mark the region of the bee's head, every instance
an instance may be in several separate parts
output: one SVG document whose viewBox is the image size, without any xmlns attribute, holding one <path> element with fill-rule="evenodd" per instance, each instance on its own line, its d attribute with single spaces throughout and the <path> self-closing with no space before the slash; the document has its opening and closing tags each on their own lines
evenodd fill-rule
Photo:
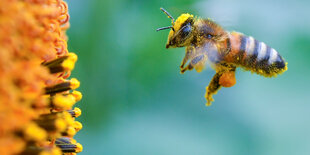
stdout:
<svg viewBox="0 0 310 155">
<path fill-rule="evenodd" d="M 193 35 L 191 35 L 193 30 L 193 25 L 194 19 L 193 15 L 187 14 L 182 14 L 182 15 L 178 17 L 176 21 L 174 19 L 167 11 L 162 8 L 160 8 L 172 21 L 172 26 L 165 27 L 157 29 L 157 31 L 158 31 L 166 29 L 171 29 L 168 36 L 168 42 L 167 40 L 166 48 L 173 47 L 182 47 L 187 45 L 190 44 L 191 40 L 193 39 Z"/>
</svg>

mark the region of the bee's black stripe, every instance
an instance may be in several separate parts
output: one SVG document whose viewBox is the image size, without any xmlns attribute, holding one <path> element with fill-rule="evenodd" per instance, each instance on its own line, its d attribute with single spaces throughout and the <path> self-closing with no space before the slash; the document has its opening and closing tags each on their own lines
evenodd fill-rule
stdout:
<svg viewBox="0 0 310 155">
<path fill-rule="evenodd" d="M 248 37 L 241 35 L 240 36 L 240 41 L 241 39 L 240 46 L 239 52 L 240 51 L 241 52 L 245 52 L 246 50 L 246 46 L 248 38 Z"/>
<path fill-rule="evenodd" d="M 255 39 L 255 43 L 253 55 L 255 58 L 256 59 L 258 55 L 260 48 L 260 42 Z"/>
<path fill-rule="evenodd" d="M 275 65 L 278 69 L 282 69 L 285 68 L 286 65 L 285 62 L 282 57 L 278 54 L 277 58 L 274 64 L 275 64 Z"/>
<path fill-rule="evenodd" d="M 254 40 L 254 45 L 253 54 L 249 55 L 247 55 L 245 60 L 244 62 L 245 66 L 249 67 L 250 68 L 255 68 L 256 64 L 256 60 L 258 55 L 259 45 L 259 40 L 258 42 L 255 38 Z"/>
<path fill-rule="evenodd" d="M 240 46 L 238 56 L 238 60 L 240 63 L 240 64 L 244 65 L 245 63 L 244 57 L 246 50 L 246 46 L 248 41 L 248 37 L 243 35 L 240 35 Z"/>
<path fill-rule="evenodd" d="M 233 58 L 235 63 L 248 70 L 250 70 L 264 76 L 274 76 L 286 70 L 286 63 L 282 57 L 278 54 L 278 52 L 264 43 L 257 40 L 252 37 L 245 36 L 241 34 L 237 37 L 236 34 L 232 43 L 233 43 L 237 44 L 232 48 L 236 49 L 231 53 L 234 53 Z M 228 46 L 228 43 L 227 43 L 227 47 L 232 47 L 230 46 L 232 45 Z"/>
<path fill-rule="evenodd" d="M 256 64 L 256 66 L 258 69 L 262 69 L 264 71 L 268 74 L 270 73 L 270 68 L 271 70 L 270 63 L 269 65 L 268 61 L 270 57 L 271 49 L 269 46 L 266 46 L 267 50 L 266 48 L 266 53 L 263 59 L 259 60 Z"/>
</svg>

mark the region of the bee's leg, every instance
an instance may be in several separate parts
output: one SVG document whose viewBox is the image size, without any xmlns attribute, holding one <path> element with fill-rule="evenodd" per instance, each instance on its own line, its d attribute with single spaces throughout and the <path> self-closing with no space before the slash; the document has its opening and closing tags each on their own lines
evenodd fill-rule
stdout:
<svg viewBox="0 0 310 155">
<path fill-rule="evenodd" d="M 235 85 L 236 81 L 235 76 L 236 67 L 234 66 L 223 65 L 219 65 L 219 68 L 209 84 L 206 88 L 206 92 L 205 97 L 207 101 L 206 105 L 209 106 L 210 106 L 212 101 L 214 101 L 214 98 L 213 100 L 212 95 L 216 94 L 219 89 L 223 86 L 224 87 L 230 87 L 234 85 Z"/>
<path fill-rule="evenodd" d="M 206 56 L 202 54 L 203 55 L 199 55 L 193 58 L 191 61 L 185 68 L 181 69 L 181 73 L 183 73 L 187 70 L 193 70 L 191 69 L 195 68 L 197 72 L 201 72 L 204 67 L 205 62 L 207 57 Z"/>
<path fill-rule="evenodd" d="M 189 63 L 185 68 L 181 68 L 181 71 L 180 71 L 182 75 L 185 71 L 190 70 L 191 70 L 195 67 L 191 64 L 193 63 Z"/>
<path fill-rule="evenodd" d="M 183 70 L 184 68 L 184 66 L 189 59 L 193 57 L 194 53 L 193 50 L 194 52 L 194 47 L 190 46 L 186 48 L 186 53 L 184 57 L 180 66 L 180 69 Z"/>
<path fill-rule="evenodd" d="M 210 106 L 212 101 L 214 101 L 214 99 L 212 97 L 213 95 L 217 93 L 217 92 L 221 87 L 220 83 L 219 83 L 221 75 L 224 73 L 222 72 L 217 72 L 213 77 L 209 84 L 206 88 L 206 92 L 205 97 L 207 101 L 206 105 L 209 106 Z"/>
</svg>

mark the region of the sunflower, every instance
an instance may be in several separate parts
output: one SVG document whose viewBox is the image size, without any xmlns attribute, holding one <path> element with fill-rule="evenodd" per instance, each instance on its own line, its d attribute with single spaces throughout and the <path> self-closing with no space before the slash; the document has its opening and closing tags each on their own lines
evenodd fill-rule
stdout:
<svg viewBox="0 0 310 155">
<path fill-rule="evenodd" d="M 81 110 L 73 105 L 83 97 L 81 93 L 75 90 L 80 84 L 78 80 L 74 78 L 68 79 L 77 59 L 77 55 L 71 52 L 68 52 L 66 31 L 69 26 L 69 17 L 67 4 L 61 0 L 0 0 L 0 9 L 0 123 L 0 154 L 42 154 L 46 155 L 51 154 L 74 154 L 82 151 L 82 145 L 76 142 L 73 137 L 82 127 L 81 123 L 74 119 L 81 115 Z"/>
</svg>

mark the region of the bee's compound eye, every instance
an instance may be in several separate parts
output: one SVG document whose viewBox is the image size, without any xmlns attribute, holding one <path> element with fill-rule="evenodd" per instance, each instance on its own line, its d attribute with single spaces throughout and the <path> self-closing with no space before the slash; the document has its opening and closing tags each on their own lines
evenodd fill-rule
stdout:
<svg viewBox="0 0 310 155">
<path fill-rule="evenodd" d="M 207 38 L 210 39 L 213 37 L 211 34 L 207 34 Z"/>
<path fill-rule="evenodd" d="M 187 37 L 190 33 L 192 29 L 190 25 L 186 25 L 186 26 L 182 28 L 181 33 L 181 37 L 183 38 Z"/>
</svg>

